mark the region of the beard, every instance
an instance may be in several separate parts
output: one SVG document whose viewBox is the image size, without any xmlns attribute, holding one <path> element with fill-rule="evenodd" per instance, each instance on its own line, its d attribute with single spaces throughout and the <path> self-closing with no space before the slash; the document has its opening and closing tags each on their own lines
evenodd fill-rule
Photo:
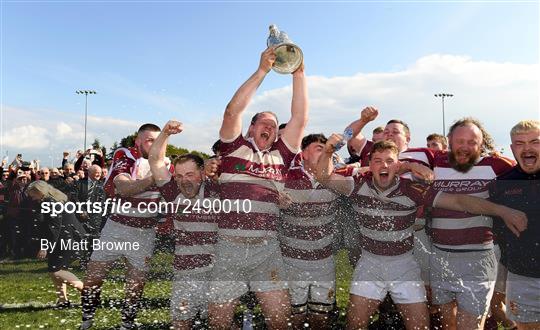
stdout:
<svg viewBox="0 0 540 330">
<path fill-rule="evenodd" d="M 465 173 L 469 171 L 475 165 L 476 161 L 480 156 L 481 155 L 477 154 L 470 155 L 466 163 L 458 163 L 455 157 L 454 152 L 448 152 L 449 162 L 451 166 L 451 167 L 459 172 Z"/>
</svg>

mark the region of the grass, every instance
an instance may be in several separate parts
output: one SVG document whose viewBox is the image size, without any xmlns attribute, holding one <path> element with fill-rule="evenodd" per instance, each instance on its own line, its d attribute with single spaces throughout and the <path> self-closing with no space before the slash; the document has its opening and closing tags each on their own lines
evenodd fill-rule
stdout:
<svg viewBox="0 0 540 330">
<path fill-rule="evenodd" d="M 0 263 L 0 329 L 77 329 L 80 323 L 81 313 L 80 306 L 64 310 L 57 310 L 53 309 L 56 297 L 52 283 L 48 275 L 46 263 L 38 260 L 23 260 L 21 261 Z M 153 259 L 149 280 L 145 286 L 143 303 L 145 307 L 139 312 L 138 321 L 143 329 L 166 329 L 170 326 L 169 299 L 171 295 L 172 255 L 165 253 L 158 253 Z M 103 287 L 102 300 L 102 306 L 97 310 L 94 329 L 111 329 L 120 324 L 120 306 L 124 294 L 123 287 L 123 269 L 119 266 L 111 272 Z M 341 251 L 338 255 L 337 270 L 337 290 L 336 295 L 342 323 L 344 314 L 344 309 L 347 305 L 349 285 L 352 269 L 347 261 L 347 254 Z M 78 304 L 80 300 L 79 295 L 74 289 L 69 289 L 70 299 Z M 73 271 L 79 278 L 83 279 L 83 272 L 76 267 Z"/>
</svg>

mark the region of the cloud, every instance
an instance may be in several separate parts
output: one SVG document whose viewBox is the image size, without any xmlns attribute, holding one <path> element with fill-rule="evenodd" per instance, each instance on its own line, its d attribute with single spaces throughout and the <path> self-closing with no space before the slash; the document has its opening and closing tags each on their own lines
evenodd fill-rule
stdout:
<svg viewBox="0 0 540 330">
<path fill-rule="evenodd" d="M 2 140 L 5 147 L 19 150 L 22 149 L 34 150 L 48 147 L 50 143 L 46 129 L 41 127 L 37 127 L 32 125 L 26 125 L 17 127 L 11 129 L 2 134 Z"/>
<path fill-rule="evenodd" d="M 69 125 L 64 122 L 61 122 L 57 124 L 56 129 L 57 136 L 62 137 L 67 136 L 72 134 L 73 130 Z"/>
<path fill-rule="evenodd" d="M 441 99 L 433 97 L 435 93 L 445 92 L 454 94 L 454 98 L 446 98 L 445 103 L 446 130 L 455 119 L 470 115 L 481 120 L 494 137 L 498 145 L 505 146 L 509 144 L 508 131 L 518 120 L 529 118 L 539 118 L 538 92 L 539 88 L 539 65 L 476 61 L 469 57 L 463 56 L 434 54 L 421 58 L 405 69 L 397 72 L 367 73 L 359 73 L 352 76 L 334 77 L 308 76 L 308 83 L 310 106 L 310 117 L 306 133 L 322 132 L 328 134 L 334 132 L 341 132 L 352 120 L 357 119 L 363 107 L 370 105 L 376 106 L 380 111 L 379 118 L 364 130 L 369 137 L 371 129 L 393 118 L 399 118 L 408 123 L 411 128 L 412 136 L 411 146 L 424 146 L 426 135 L 435 132 L 442 133 L 442 114 Z M 252 113 L 270 108 L 277 113 L 281 121 L 285 121 L 289 118 L 292 87 L 288 86 L 259 94 L 248 110 Z"/>
<path fill-rule="evenodd" d="M 393 72 L 362 72 L 349 76 L 326 77 L 322 76 L 308 76 L 310 116 L 306 133 L 322 132 L 326 134 L 342 131 L 353 120 L 358 118 L 363 107 L 370 105 L 376 106 L 380 111 L 379 118 L 364 129 L 369 137 L 372 129 L 393 118 L 402 119 L 410 125 L 412 136 L 411 146 L 423 146 L 427 135 L 434 132 L 442 132 L 442 118 L 441 99 L 433 97 L 435 93 L 445 92 L 456 95 L 445 100 L 446 129 L 450 126 L 453 120 L 466 116 L 474 116 L 482 121 L 497 143 L 508 151 L 509 138 L 508 133 L 513 124 L 522 119 L 539 118 L 539 65 L 480 61 L 464 56 L 434 54 L 420 58 L 405 69 Z M 84 125 L 78 117 L 51 109 L 20 108 L 3 105 L 2 146 L 13 154 L 18 151 L 36 153 L 40 157 L 60 157 L 62 151 L 82 149 L 84 134 Z M 210 147 L 218 137 L 222 114 L 194 116 L 197 112 L 195 108 L 184 119 L 185 131 L 179 135 L 171 137 L 171 143 L 190 149 L 210 152 Z M 108 116 L 88 116 L 88 144 L 97 138 L 108 147 L 125 136 L 134 132 L 142 122 L 135 114 L 128 120 L 115 117 L 112 113 Z M 256 111 L 271 110 L 276 112 L 281 122 L 286 122 L 290 116 L 290 109 L 292 89 L 290 85 L 263 91 L 264 84 L 245 113 L 243 120 L 245 133 L 251 117 Z M 145 93 L 142 97 L 168 108 L 177 108 L 179 104 L 169 100 L 162 104 L 159 97 L 154 98 Z"/>
</svg>

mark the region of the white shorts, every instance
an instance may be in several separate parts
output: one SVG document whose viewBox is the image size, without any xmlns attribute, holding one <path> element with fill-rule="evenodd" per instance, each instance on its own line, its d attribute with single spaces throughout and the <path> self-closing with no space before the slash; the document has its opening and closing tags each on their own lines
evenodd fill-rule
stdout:
<svg viewBox="0 0 540 330">
<path fill-rule="evenodd" d="M 507 315 L 511 320 L 522 323 L 540 323 L 540 278 L 527 277 L 508 272 L 506 296 Z"/>
<path fill-rule="evenodd" d="M 353 276 L 350 293 L 356 295 L 375 300 L 383 301 L 388 292 L 390 293 L 394 302 L 398 304 L 408 304 L 426 302 L 426 294 L 424 283 L 421 279 L 420 274 L 420 269 L 411 252 L 396 256 L 383 256 L 375 255 L 364 250 L 362 255 L 356 266 Z"/>
<path fill-rule="evenodd" d="M 497 273 L 494 291 L 500 293 L 505 294 L 506 289 L 507 273 L 508 273 L 507 269 L 500 261 L 501 256 L 501 252 L 499 246 L 495 244 L 494 251 L 498 262 L 497 267 Z"/>
<path fill-rule="evenodd" d="M 263 243 L 259 244 L 252 244 L 234 243 L 220 238 L 215 247 L 216 254 L 214 266 L 212 273 L 210 287 L 210 301 L 217 303 L 225 303 L 238 298 L 249 291 L 259 292 L 263 292 L 283 290 L 287 289 L 288 285 L 285 279 L 283 261 L 279 244 L 276 238 L 270 238 Z"/>
<path fill-rule="evenodd" d="M 172 285 L 172 294 L 170 306 L 171 314 L 172 321 L 178 320 L 183 321 L 192 319 L 199 313 L 202 318 L 207 318 L 208 312 L 210 270 L 206 272 L 186 275 L 176 273 Z"/>
<path fill-rule="evenodd" d="M 460 308 L 475 316 L 482 316 L 487 314 L 494 290 L 496 275 L 496 269 L 497 263 L 495 254 L 493 250 L 484 251 L 462 252 L 446 252 L 434 247 L 431 257 L 431 284 L 433 305 L 441 305 L 449 303 L 455 300 Z"/>
<path fill-rule="evenodd" d="M 145 272 L 149 269 L 150 260 L 153 254 L 155 239 L 155 228 L 138 228 L 127 226 L 117 222 L 108 219 L 102 231 L 99 240 L 104 246 L 111 245 L 105 243 L 115 243 L 119 246 L 134 246 L 134 243 L 138 243 L 138 249 L 130 249 L 124 248 L 116 249 L 104 249 L 94 250 L 90 260 L 101 262 L 107 262 L 114 261 L 121 257 L 125 257 L 131 266 L 141 271 Z M 132 243 L 130 244 L 122 244 L 124 243 Z"/>
<path fill-rule="evenodd" d="M 425 228 L 414 232 L 414 247 L 413 252 L 415 259 L 420 267 L 421 273 L 421 278 L 424 282 L 425 285 L 429 285 L 430 281 L 430 258 L 432 247 L 430 239 L 426 233 Z"/>
<path fill-rule="evenodd" d="M 284 261 L 286 278 L 289 282 L 289 291 L 291 298 L 291 304 L 293 308 L 293 312 L 302 313 L 308 309 L 315 312 L 325 313 L 333 310 L 335 299 L 335 268 L 333 256 L 322 260 L 308 261 L 284 257 Z"/>
</svg>

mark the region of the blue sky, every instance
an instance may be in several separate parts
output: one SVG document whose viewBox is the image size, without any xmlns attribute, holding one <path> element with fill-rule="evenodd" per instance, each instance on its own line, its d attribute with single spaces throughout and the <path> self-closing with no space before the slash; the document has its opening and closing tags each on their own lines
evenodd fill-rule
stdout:
<svg viewBox="0 0 540 330">
<path fill-rule="evenodd" d="M 397 79 L 409 72 L 421 73 L 426 62 L 419 59 L 436 54 L 442 57 L 429 59 L 441 64 L 441 75 L 409 75 L 414 80 L 401 82 L 407 85 L 419 83 L 421 88 L 379 95 L 375 89 L 362 89 L 363 83 L 358 84 L 357 96 L 339 110 L 315 101 L 310 120 L 315 128 L 329 133 L 341 130 L 363 106 L 372 104 L 390 107 L 394 102 L 405 102 L 412 96 L 425 98 L 425 107 L 402 103 L 404 109 L 387 110 L 394 116 L 413 112 L 421 118 L 424 111 L 440 111 L 440 102 L 431 95 L 439 91 L 453 92 L 457 96 L 447 105 L 448 111 L 459 105 L 462 113 L 447 114 L 449 121 L 462 114 L 485 116 L 483 112 L 466 106 L 478 102 L 479 107 L 493 91 L 493 85 L 513 86 L 516 92 L 496 102 L 503 110 L 514 104 L 513 97 L 527 100 L 520 108 L 516 120 L 538 116 L 538 79 L 527 75 L 531 70 L 537 73 L 539 54 L 539 2 L 506 3 L 484 2 L 407 3 L 375 2 L 317 2 L 293 3 L 281 2 L 247 3 L 141 2 L 3 1 L 1 5 L 2 71 L 2 156 L 8 149 L 11 157 L 19 150 L 29 157 L 46 158 L 47 154 L 76 149 L 82 142 L 81 133 L 85 99 L 74 92 L 78 89 L 95 89 L 99 94 L 89 97 L 89 115 L 96 118 L 89 121 L 89 140 L 98 137 L 107 145 L 136 129 L 137 124 L 152 121 L 162 125 L 167 119 L 176 118 L 187 123 L 194 136 L 174 138 L 173 143 L 206 151 L 216 137 L 222 111 L 235 90 L 257 67 L 260 52 L 264 50 L 269 24 L 274 23 L 286 32 L 304 51 L 307 74 L 314 82 L 313 98 L 320 101 L 328 87 L 361 75 L 370 82 L 391 75 Z M 482 63 L 490 63 L 508 73 L 497 78 L 498 84 L 482 77 L 477 84 L 474 76 L 467 80 L 475 89 L 478 100 L 446 88 L 460 85 L 454 78 L 464 76 L 463 68 L 482 67 Z M 289 102 L 290 77 L 270 72 L 260 89 L 254 108 L 279 105 L 263 97 L 282 90 L 284 102 Z M 325 126 L 321 121 L 326 111 L 342 111 L 339 122 Z M 30 138 L 35 134 L 36 142 L 23 147 L 14 145 L 13 133 Z M 507 141 L 502 132 L 509 130 L 511 126 L 496 132 L 503 146 Z M 439 117 L 433 117 L 433 131 L 440 130 Z M 444 71 L 457 61 L 460 69 Z M 517 81 L 512 73 L 514 69 L 522 73 Z M 431 128 L 419 125 L 422 135 Z M 420 144 L 424 136 L 419 135 L 413 142 Z M 469 59 L 463 62 L 445 56 Z M 318 86 L 321 79 L 331 85 Z M 438 70 L 431 63 L 428 68 Z"/>
</svg>

